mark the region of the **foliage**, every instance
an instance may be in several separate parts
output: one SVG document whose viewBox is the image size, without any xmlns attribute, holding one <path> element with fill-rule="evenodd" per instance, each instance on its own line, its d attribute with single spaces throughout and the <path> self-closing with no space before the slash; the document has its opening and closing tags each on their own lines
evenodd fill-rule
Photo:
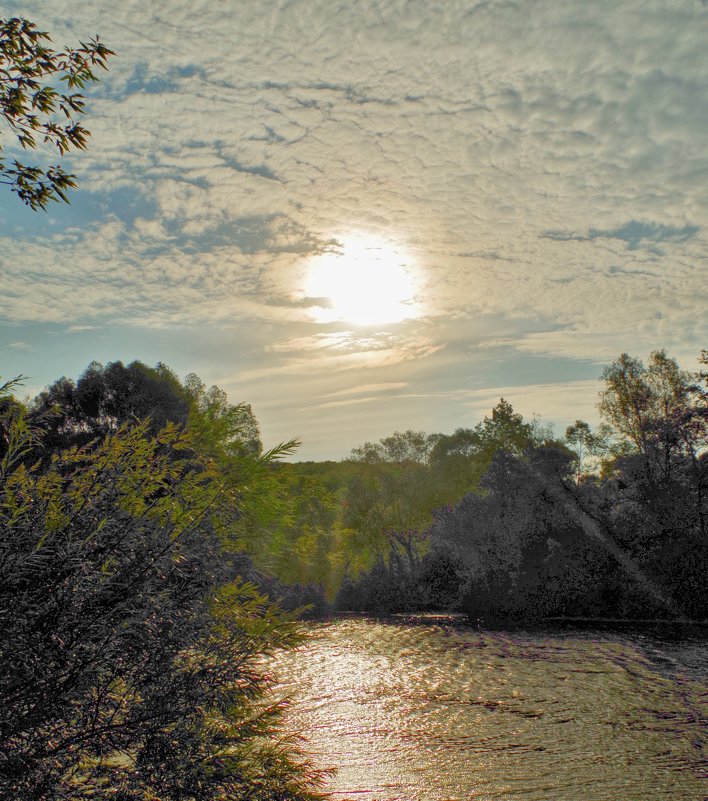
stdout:
<svg viewBox="0 0 708 801">
<path fill-rule="evenodd" d="M 418 562 L 412 565 L 393 549 L 386 561 L 383 557 L 378 557 L 372 566 L 355 577 L 346 576 L 337 593 L 334 603 L 335 608 L 342 611 L 360 611 L 378 615 L 385 615 L 400 612 L 456 611 L 459 607 L 462 588 L 466 579 L 464 566 L 444 551 L 430 551 Z"/>
<path fill-rule="evenodd" d="M 53 145 L 61 157 L 72 149 L 85 150 L 90 133 L 77 119 L 85 111 L 85 99 L 79 91 L 97 80 L 96 68 L 107 69 L 108 57 L 115 54 L 96 38 L 79 44 L 78 48 L 55 51 L 48 46 L 51 37 L 28 20 L 20 18 L 2 18 L 0 22 L 0 115 L 23 149 L 36 149 L 39 143 Z M 25 164 L 15 158 L 9 166 L 0 157 L 0 182 L 9 185 L 22 201 L 33 209 L 44 209 L 51 200 L 68 202 L 67 189 L 76 186 L 75 176 L 65 172 L 59 164 L 46 167 Z"/>
<path fill-rule="evenodd" d="M 401 463 L 378 463 L 363 465 L 360 473 L 347 486 L 345 503 L 342 516 L 342 524 L 347 529 L 358 531 L 361 535 L 358 542 L 366 544 L 369 552 L 376 557 L 386 555 L 392 547 L 396 550 L 402 549 L 411 564 L 418 558 L 420 544 L 424 538 L 423 533 L 430 523 L 432 511 L 445 499 L 440 493 L 441 488 L 435 481 L 428 466 L 414 461 L 408 461 Z"/>
<path fill-rule="evenodd" d="M 481 492 L 468 494 L 454 508 L 439 511 L 430 533 L 432 551 L 446 552 L 465 565 L 469 581 L 462 603 L 472 617 L 535 619 L 555 615 L 629 617 L 664 615 L 705 616 L 708 612 L 708 543 L 705 535 L 707 460 L 705 374 L 687 374 L 663 351 L 652 353 L 648 367 L 624 354 L 606 370 L 599 408 L 607 420 L 595 433 L 580 420 L 566 431 L 567 448 L 530 441 L 525 450 L 498 448 L 479 486 Z M 602 480 L 583 481 L 586 456 L 604 454 L 611 456 L 611 467 Z M 467 449 L 466 458 L 479 447 L 479 426 L 474 436 L 455 436 Z M 569 483 L 571 458 L 575 465 L 575 482 Z"/>
<path fill-rule="evenodd" d="M 575 499 L 566 495 L 573 488 L 566 480 L 571 458 L 565 450 L 552 446 L 536 446 L 520 457 L 501 450 L 493 460 L 481 483 L 484 494 L 469 493 L 456 507 L 439 512 L 431 532 L 433 549 L 449 555 L 464 566 L 467 580 L 462 589 L 461 605 L 471 618 L 505 622 L 538 620 L 551 616 L 599 616 L 612 613 L 604 593 L 604 582 L 614 577 L 619 569 L 616 562 L 600 541 L 589 537 L 578 514 L 574 514 Z M 637 594 L 633 583 L 625 578 L 624 583 L 632 597 Z M 618 609 L 618 599 L 613 596 L 614 609 Z"/>
<path fill-rule="evenodd" d="M 574 424 L 566 428 L 565 441 L 573 454 L 575 463 L 575 480 L 578 485 L 583 477 L 588 475 L 589 465 L 593 457 L 597 458 L 608 449 L 608 438 L 610 431 L 606 425 L 602 426 L 594 433 L 588 423 L 582 420 L 577 420 Z"/>
<path fill-rule="evenodd" d="M 617 440 L 619 453 L 634 452 L 649 457 L 660 471 L 670 470 L 672 458 L 682 455 L 697 457 L 706 449 L 707 424 L 706 411 L 706 392 L 700 386 L 701 373 L 693 375 L 680 369 L 676 361 L 662 350 L 651 353 L 647 367 L 641 361 L 624 353 L 603 372 L 604 389 L 601 393 L 598 407 Z"/>
<path fill-rule="evenodd" d="M 533 443 L 539 444 L 547 432 L 537 430 L 534 424 L 524 422 L 522 415 L 514 411 L 510 403 L 502 397 L 487 417 L 472 429 L 459 428 L 451 435 L 440 435 L 431 453 L 430 462 L 442 482 L 448 489 L 449 500 L 457 500 L 467 492 L 477 490 L 481 479 L 496 454 L 501 451 L 520 455 Z"/>
<path fill-rule="evenodd" d="M 276 604 L 280 609 L 291 612 L 301 619 L 319 619 L 328 615 L 332 610 L 325 594 L 325 588 L 323 584 L 293 582 L 289 583 L 283 582 L 273 576 L 260 575 L 257 580 L 258 589 Z"/>
<path fill-rule="evenodd" d="M 87 387 L 101 386 L 100 375 L 123 376 L 105 396 L 102 415 L 85 415 L 71 436 L 114 430 L 121 420 L 108 410 L 124 397 L 122 409 L 153 413 L 158 420 L 184 421 L 197 451 L 210 459 L 239 511 L 229 525 L 230 538 L 254 560 L 248 575 L 271 597 L 292 609 L 307 605 L 311 613 L 327 611 L 327 598 L 339 608 L 385 612 L 395 610 L 466 609 L 471 617 L 530 620 L 559 615 L 647 617 L 656 614 L 708 615 L 708 550 L 705 529 L 708 474 L 706 373 L 686 374 L 663 352 L 655 353 L 647 365 L 623 355 L 605 371 L 605 385 L 600 404 L 606 421 L 594 430 L 580 419 L 566 430 L 565 442 L 554 441 L 552 430 L 524 420 L 503 397 L 480 424 L 447 435 L 405 431 L 353 450 L 352 459 L 341 462 L 280 464 L 273 459 L 292 450 L 295 442 L 261 455 L 257 424 L 249 405 L 230 405 L 223 390 L 207 387 L 193 374 L 181 384 L 164 365 L 91 366 Z M 84 387 L 82 376 L 73 391 L 62 394 L 62 383 L 31 411 L 51 416 L 66 397 L 96 397 Z M 140 379 L 128 383 L 129 367 Z M 600 475 L 589 472 L 600 463 Z"/>
<path fill-rule="evenodd" d="M 348 482 L 342 518 L 342 524 L 354 548 L 366 551 L 368 559 L 350 560 L 367 570 L 379 560 L 386 560 L 393 552 L 402 554 L 413 572 L 428 549 L 427 533 L 432 523 L 435 509 L 458 500 L 467 492 L 479 487 L 479 482 L 496 452 L 521 453 L 536 436 L 533 424 L 527 424 L 503 397 L 488 417 L 473 429 L 457 429 L 453 435 L 431 434 L 412 431 L 398 432 L 375 443 L 367 443 L 352 451 L 352 458 L 361 464 L 361 470 Z"/>
<path fill-rule="evenodd" d="M 287 513 L 277 527 L 273 541 L 274 571 L 284 582 L 318 585 L 329 585 L 331 566 L 329 555 L 333 529 L 336 522 L 337 505 L 335 497 L 318 478 L 297 473 L 283 466 L 276 474 L 277 479 L 282 482 L 282 488 L 286 497 L 284 503 Z"/>
<path fill-rule="evenodd" d="M 96 444 L 56 454 L 46 468 L 9 459 L 0 486 L 0 790 L 3 797 L 18 799 L 87 799 L 109 795 L 122 801 L 204 799 L 312 799 L 321 776 L 298 756 L 297 744 L 274 736 L 281 705 L 270 698 L 261 658 L 299 641 L 296 628 L 241 578 L 244 557 L 224 548 L 232 521 L 240 515 L 230 488 L 223 485 L 215 462 L 198 456 L 188 435 L 169 424 L 153 439 L 146 422 L 112 431 Z M 14 441 L 22 448 L 30 435 L 20 428 Z M 15 411 L 8 427 L 16 427 L 23 413 Z"/>
<path fill-rule="evenodd" d="M 355 461 L 360 461 L 370 463 L 393 462 L 397 463 L 412 462 L 422 464 L 427 463 L 432 449 L 437 441 L 438 435 L 428 435 L 424 432 L 409 430 L 405 432 L 395 432 L 391 435 L 381 439 L 378 443 L 366 442 L 361 446 L 353 449 L 350 458 Z"/>
<path fill-rule="evenodd" d="M 91 362 L 76 382 L 65 377 L 60 378 L 36 397 L 32 402 L 31 411 L 33 417 L 41 417 L 53 410 L 53 415 L 46 432 L 45 446 L 48 451 L 59 450 L 75 445 L 82 445 L 117 430 L 122 425 L 149 418 L 149 430 L 154 435 L 168 423 L 184 426 L 188 421 L 190 409 L 190 397 L 173 372 L 160 362 L 153 369 L 136 360 L 126 366 L 119 361 L 103 364 Z"/>
<path fill-rule="evenodd" d="M 323 590 L 327 599 L 332 599 L 349 569 L 357 572 L 368 564 L 366 543 L 357 541 L 358 532 L 343 527 L 342 521 L 346 500 L 346 486 L 361 469 L 359 463 L 346 462 L 279 462 L 269 466 L 267 480 L 277 501 L 270 506 L 271 514 L 262 520 L 253 538 L 255 548 L 252 552 L 257 564 L 277 577 L 276 585 L 291 586 L 288 590 L 277 589 L 274 598 L 288 598 L 288 609 L 300 597 L 306 603 L 324 609 L 320 594 Z M 270 581 L 263 585 L 271 595 Z"/>
<path fill-rule="evenodd" d="M 22 384 L 23 376 L 20 375 L 0 385 L 0 478 L 8 475 L 17 464 L 29 456 L 36 442 L 36 431 L 27 419 L 24 406 L 13 398 L 13 391 Z"/>
<path fill-rule="evenodd" d="M 513 408 L 510 403 L 501 397 L 499 402 L 493 409 L 490 417 L 485 417 L 477 429 L 483 449 L 494 453 L 501 451 L 517 455 L 523 453 L 533 439 L 534 431 L 533 424 L 524 422 L 521 414 L 514 412 Z"/>
<path fill-rule="evenodd" d="M 353 579 L 346 577 L 335 599 L 335 608 L 344 611 L 360 611 L 372 614 L 390 614 L 417 609 L 417 599 L 415 591 L 415 581 L 410 568 L 396 551 L 392 551 L 387 562 L 381 557 L 377 558 L 371 568 Z"/>
<path fill-rule="evenodd" d="M 149 432 L 154 435 L 170 422 L 188 430 L 193 449 L 218 466 L 220 480 L 239 504 L 238 519 L 232 522 L 232 538 L 238 539 L 239 546 L 258 558 L 261 568 L 273 569 L 273 552 L 278 546 L 278 532 L 287 526 L 292 505 L 297 500 L 273 473 L 274 461 L 296 449 L 297 441 L 280 444 L 263 454 L 258 423 L 249 404 L 230 404 L 225 392 L 216 386 L 207 387 L 193 372 L 182 383 L 170 368 L 160 362 L 152 368 L 136 360 L 127 365 L 117 361 L 104 365 L 92 361 L 76 382 L 63 376 L 32 400 L 29 418 L 36 420 L 48 417 L 41 456 L 47 462 L 53 454 L 75 445 L 85 445 L 116 431 L 119 427 L 147 419 Z"/>
<path fill-rule="evenodd" d="M 258 455 L 263 451 L 259 427 L 250 405 L 243 403 L 231 404 L 225 391 L 214 385 L 208 388 L 196 374 L 190 373 L 183 382 L 183 388 L 189 398 L 189 428 L 201 443 L 212 453 L 219 451 L 222 459 L 243 454 Z"/>
<path fill-rule="evenodd" d="M 504 398 L 480 424 L 447 435 L 405 431 L 352 451 L 356 460 L 343 463 L 352 472 L 340 482 L 343 511 L 333 527 L 329 555 L 345 561 L 344 577 L 334 602 L 337 608 L 373 612 L 463 608 L 474 619 L 527 622 L 555 616 L 620 617 L 686 616 L 696 618 L 708 616 L 708 544 L 705 533 L 708 463 L 706 435 L 708 374 L 682 372 L 674 360 L 661 351 L 651 355 L 648 367 L 624 354 L 605 371 L 600 407 L 606 420 L 596 429 L 579 420 L 567 429 L 565 442 L 555 441 L 549 428 L 525 422 Z M 603 467 L 599 475 L 589 473 L 596 466 Z"/>
<path fill-rule="evenodd" d="M 651 353 L 647 367 L 639 360 L 623 354 L 604 371 L 605 386 L 599 406 L 617 438 L 610 480 L 603 486 L 617 538 L 632 554 L 634 559 L 677 598 L 686 613 L 695 617 L 708 613 L 705 600 L 708 595 L 708 545 L 706 523 L 708 516 L 708 405 L 704 373 L 693 374 L 680 370 L 675 360 L 662 351 Z M 705 351 L 699 362 L 705 363 Z"/>
<path fill-rule="evenodd" d="M 32 402 L 32 414 L 41 415 L 53 410 L 55 419 L 48 433 L 47 446 L 59 448 L 84 443 L 113 431 L 124 424 L 149 418 L 151 433 L 156 433 L 169 422 L 188 428 L 197 448 L 222 462 L 242 456 L 259 456 L 262 452 L 259 427 L 250 405 L 244 403 L 230 404 L 225 392 L 217 386 L 208 387 L 192 372 L 181 382 L 174 372 L 162 362 L 152 368 L 136 360 L 127 365 L 118 360 L 104 365 L 97 362 L 90 363 L 76 382 L 65 377 L 60 378 L 38 395 Z"/>
</svg>

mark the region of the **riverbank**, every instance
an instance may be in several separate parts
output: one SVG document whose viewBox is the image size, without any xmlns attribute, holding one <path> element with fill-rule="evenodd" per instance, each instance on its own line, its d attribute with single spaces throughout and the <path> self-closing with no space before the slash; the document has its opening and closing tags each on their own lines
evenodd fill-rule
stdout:
<svg viewBox="0 0 708 801">
<path fill-rule="evenodd" d="M 708 638 L 708 619 L 697 620 L 662 618 L 567 617 L 557 616 L 523 621 L 504 618 L 492 618 L 472 620 L 466 614 L 459 612 L 407 612 L 377 615 L 366 612 L 340 612 L 331 610 L 325 613 L 309 619 L 315 622 L 326 622 L 341 619 L 368 619 L 381 621 L 404 622 L 411 625 L 435 623 L 466 626 L 479 630 L 502 631 L 546 631 L 555 629 L 570 630 L 575 629 L 582 631 L 591 629 L 613 631 L 640 631 L 644 630 L 674 632 L 678 633 L 703 632 Z"/>
</svg>

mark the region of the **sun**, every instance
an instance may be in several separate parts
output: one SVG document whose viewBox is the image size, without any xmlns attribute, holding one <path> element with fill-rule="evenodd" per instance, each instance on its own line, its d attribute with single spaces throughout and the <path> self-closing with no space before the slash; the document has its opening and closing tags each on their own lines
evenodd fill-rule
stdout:
<svg viewBox="0 0 708 801">
<path fill-rule="evenodd" d="M 337 250 L 317 257 L 310 263 L 305 288 L 305 297 L 322 299 L 322 305 L 313 306 L 313 312 L 318 322 L 342 321 L 361 326 L 400 322 L 419 315 L 418 305 L 415 301 L 416 289 L 416 269 L 411 259 L 401 249 L 375 237 L 363 236 L 348 236 L 341 240 Z"/>
</svg>

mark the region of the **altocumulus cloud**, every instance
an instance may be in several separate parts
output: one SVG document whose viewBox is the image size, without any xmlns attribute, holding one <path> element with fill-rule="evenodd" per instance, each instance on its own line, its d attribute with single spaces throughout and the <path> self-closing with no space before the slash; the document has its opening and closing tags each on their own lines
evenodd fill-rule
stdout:
<svg viewBox="0 0 708 801">
<path fill-rule="evenodd" d="M 4 235 L 2 315 L 7 319 L 91 324 L 98 319 L 129 325 L 184 325 L 246 319 L 273 332 L 263 367 L 240 373 L 247 380 L 278 370 L 350 369 L 363 351 L 375 355 L 373 365 L 438 357 L 452 321 L 507 318 L 514 333 L 506 347 L 517 351 L 596 361 L 662 346 L 691 359 L 706 336 L 703 264 L 708 253 L 705 133 L 708 128 L 706 31 L 708 8 L 696 0 L 507 1 L 319 0 L 251 2 L 100 0 L 80 8 L 68 0 L 24 12 L 54 32 L 59 43 L 96 30 L 119 54 L 101 86 L 90 92 L 91 148 L 73 163 L 85 195 L 109 209 L 105 220 L 77 224 L 71 234 Z M 402 323 L 396 344 L 349 351 L 346 332 L 316 330 L 300 297 L 307 258 L 350 229 L 398 238 L 420 265 L 428 326 L 424 335 Z M 130 216 L 113 200 L 125 193 L 142 200 L 141 212 Z M 11 3 L 9 13 L 22 13 L 24 6 Z"/>
</svg>

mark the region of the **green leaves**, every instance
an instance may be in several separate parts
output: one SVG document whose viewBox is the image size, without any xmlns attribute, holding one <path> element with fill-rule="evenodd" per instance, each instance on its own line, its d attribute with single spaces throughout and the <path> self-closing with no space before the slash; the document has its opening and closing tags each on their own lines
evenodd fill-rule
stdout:
<svg viewBox="0 0 708 801">
<path fill-rule="evenodd" d="M 71 447 L 28 468 L 19 457 L 7 460 L 0 488 L 0 796 L 19 799 L 92 799 L 108 795 L 122 799 L 271 801 L 315 799 L 322 772 L 312 769 L 295 745 L 279 735 L 278 721 L 283 705 L 271 698 L 262 658 L 302 641 L 296 625 L 239 576 L 246 559 L 225 549 L 220 536 L 241 510 L 234 501 L 249 503 L 257 487 L 236 492 L 235 472 L 226 481 L 218 461 L 197 451 L 192 435 L 171 423 L 151 438 L 149 421 L 131 422 L 81 447 Z M 23 407 L 9 397 L 10 384 L 0 388 L 0 428 L 24 458 L 28 442 L 41 457 L 42 436 L 28 437 Z M 260 457 L 246 456 L 245 463 L 267 465 Z M 250 467 L 249 481 L 257 485 L 261 475 Z"/>
<path fill-rule="evenodd" d="M 676 360 L 661 350 L 650 353 L 648 365 L 624 353 L 602 372 L 604 387 L 597 407 L 617 440 L 618 451 L 636 452 L 653 458 L 665 470 L 671 457 L 683 453 L 693 454 L 694 458 L 705 449 L 706 435 L 705 396 L 699 385 L 701 374 L 691 374 L 680 369 Z"/>
<path fill-rule="evenodd" d="M 60 92 L 52 83 L 65 83 L 67 90 L 81 89 L 98 80 L 96 69 L 107 69 L 108 57 L 115 54 L 96 38 L 79 44 L 79 48 L 54 51 L 45 44 L 51 40 L 48 33 L 40 30 L 25 18 L 0 19 L 0 116 L 23 149 L 36 149 L 39 143 L 56 147 L 61 157 L 72 149 L 84 150 L 91 133 L 75 118 L 84 113 L 85 101 L 81 92 Z M 75 176 L 65 172 L 59 164 L 46 167 L 25 164 L 15 159 L 9 167 L 0 156 L 0 183 L 8 184 L 24 203 L 34 209 L 45 209 L 50 201 L 68 201 L 67 190 L 76 186 Z"/>
</svg>

